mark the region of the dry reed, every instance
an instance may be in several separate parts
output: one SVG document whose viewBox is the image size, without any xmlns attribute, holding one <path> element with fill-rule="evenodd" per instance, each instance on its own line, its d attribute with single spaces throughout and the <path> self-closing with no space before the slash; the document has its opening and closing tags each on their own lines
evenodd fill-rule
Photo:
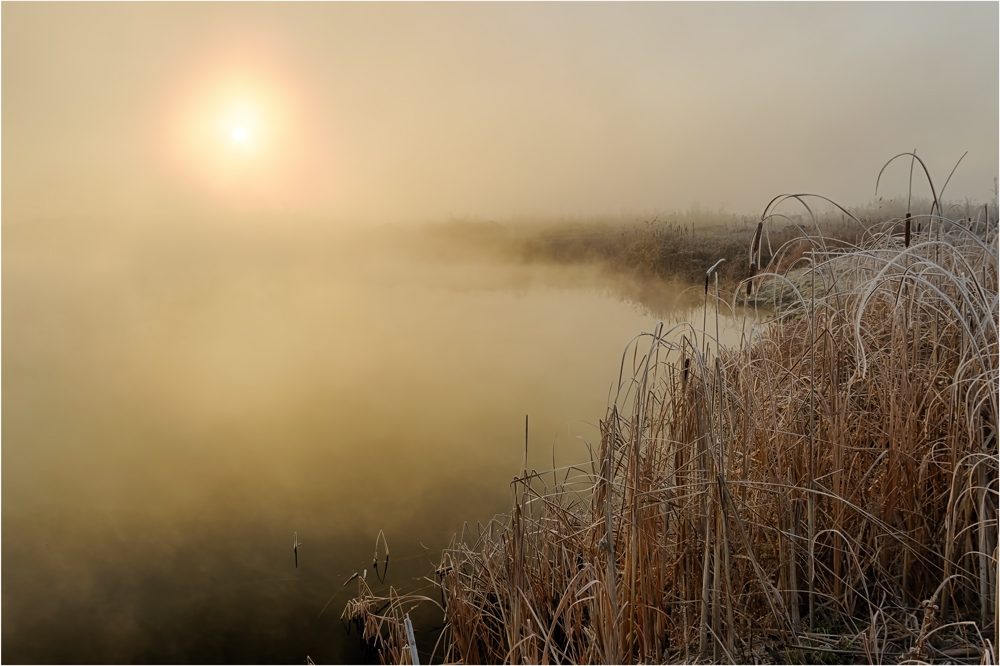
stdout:
<svg viewBox="0 0 1000 666">
<path fill-rule="evenodd" d="M 601 427 L 601 448 L 584 466 L 514 477 L 510 514 L 480 528 L 478 541 L 455 540 L 443 553 L 437 575 L 445 621 L 441 642 L 444 661 L 471 663 L 807 662 L 931 662 L 997 663 L 998 343 L 998 249 L 996 217 L 963 224 L 944 218 L 936 199 L 931 213 L 899 218 L 859 225 L 858 244 L 832 244 L 818 232 L 808 235 L 809 249 L 791 265 L 781 263 L 788 245 L 762 256 L 767 227 L 779 217 L 769 206 L 744 255 L 751 275 L 730 292 L 731 308 L 774 298 L 767 318 L 746 317 L 739 346 L 706 352 L 708 334 L 686 324 L 637 336 L 623 358 L 618 393 Z M 344 613 L 379 644 L 384 662 L 406 660 L 401 597 L 375 598 L 364 582 Z"/>
</svg>

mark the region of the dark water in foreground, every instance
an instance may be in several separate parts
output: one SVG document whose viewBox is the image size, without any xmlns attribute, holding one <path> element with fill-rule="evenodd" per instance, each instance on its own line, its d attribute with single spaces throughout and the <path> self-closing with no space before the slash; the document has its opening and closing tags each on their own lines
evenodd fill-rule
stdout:
<svg viewBox="0 0 1000 666">
<path fill-rule="evenodd" d="M 561 462 L 586 458 L 584 440 L 595 442 L 623 349 L 635 333 L 655 327 L 656 318 L 606 292 L 592 272 L 537 267 L 421 261 L 344 241 L 173 231 L 99 231 L 68 223 L 5 226 L 3 241 L 2 661 L 7 662 L 288 662 L 355 662 L 366 657 L 338 619 L 356 585 L 341 586 L 353 572 L 370 566 L 378 529 L 384 530 L 392 555 L 387 585 L 414 590 L 433 569 L 452 534 L 507 508 L 509 481 L 522 465 L 525 414 L 531 414 L 531 466 L 544 469 Z M 302 543 L 296 570 L 291 547 L 294 531 Z"/>
</svg>

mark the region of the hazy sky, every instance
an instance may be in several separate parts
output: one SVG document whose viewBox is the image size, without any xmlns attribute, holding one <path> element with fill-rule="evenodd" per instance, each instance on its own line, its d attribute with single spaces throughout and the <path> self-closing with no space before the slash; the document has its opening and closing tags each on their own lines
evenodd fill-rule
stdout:
<svg viewBox="0 0 1000 666">
<path fill-rule="evenodd" d="M 5 222 L 52 217 L 164 219 L 259 214 L 369 222 L 439 219 L 455 216 L 557 215 L 725 206 L 731 212 L 759 212 L 774 194 L 814 190 L 849 205 L 871 201 L 879 168 L 892 155 L 915 148 L 927 161 L 938 188 L 963 152 L 970 151 L 947 191 L 948 198 L 990 199 L 998 164 L 998 3 L 834 4 L 478 4 L 4 3 L 2 7 L 2 210 Z M 904 190 L 909 165 L 900 162 L 890 171 L 887 194 Z"/>
</svg>

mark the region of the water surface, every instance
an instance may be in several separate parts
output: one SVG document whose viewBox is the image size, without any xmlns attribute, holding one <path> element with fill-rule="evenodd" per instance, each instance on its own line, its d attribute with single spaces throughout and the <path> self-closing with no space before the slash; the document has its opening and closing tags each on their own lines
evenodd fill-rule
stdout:
<svg viewBox="0 0 1000 666">
<path fill-rule="evenodd" d="M 391 246 L 382 240 L 317 234 L 93 224 L 68 221 L 5 225 L 3 243 L 3 494 L 2 655 L 5 662 L 304 662 L 353 662 L 367 657 L 337 619 L 356 585 L 341 586 L 352 573 L 370 566 L 377 532 L 383 529 L 393 555 L 386 586 L 416 590 L 454 533 L 507 509 L 510 480 L 523 466 L 525 414 L 530 414 L 529 467 L 544 469 L 559 462 L 587 458 L 586 442 L 595 443 L 624 347 L 635 334 L 653 329 L 658 318 L 641 306 L 621 300 L 593 269 L 516 265 Z M 291 548 L 294 531 L 302 543 L 296 569 Z"/>
</svg>

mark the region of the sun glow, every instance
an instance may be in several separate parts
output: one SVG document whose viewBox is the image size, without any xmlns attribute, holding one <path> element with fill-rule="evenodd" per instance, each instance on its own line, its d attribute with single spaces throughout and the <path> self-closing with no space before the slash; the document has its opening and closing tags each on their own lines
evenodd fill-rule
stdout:
<svg viewBox="0 0 1000 666">
<path fill-rule="evenodd" d="M 296 79 L 293 68 L 279 66 L 279 59 L 236 58 L 230 54 L 214 67 L 193 68 L 166 93 L 162 109 L 164 123 L 157 150 L 174 178 L 188 189 L 199 190 L 236 208 L 285 210 L 306 205 L 320 197 L 329 197 L 334 181 L 330 147 L 324 140 L 330 135 L 316 118 L 323 117 L 303 93 L 309 87 Z"/>
</svg>

